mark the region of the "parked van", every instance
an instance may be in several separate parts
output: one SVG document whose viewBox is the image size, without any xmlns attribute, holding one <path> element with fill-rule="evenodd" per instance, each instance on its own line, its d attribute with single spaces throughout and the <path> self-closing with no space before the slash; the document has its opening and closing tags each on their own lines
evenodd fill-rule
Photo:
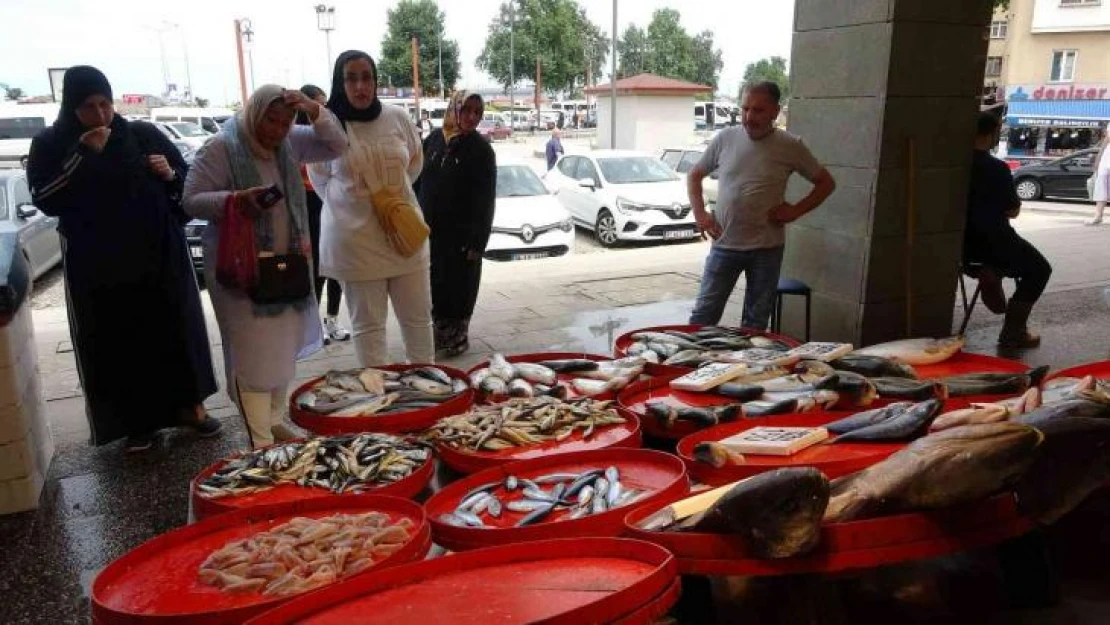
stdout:
<svg viewBox="0 0 1110 625">
<path fill-rule="evenodd" d="M 711 130 L 726 127 L 730 120 L 730 112 L 728 108 L 723 105 L 712 102 L 706 102 L 696 101 L 694 107 L 694 118 L 695 128 L 699 130 L 706 129 Z M 713 114 L 713 122 L 712 127 L 707 127 L 706 114 L 706 110 L 711 110 Z"/>
<path fill-rule="evenodd" d="M 31 141 L 40 131 L 53 124 L 57 118 L 60 108 L 59 104 L 25 104 L 3 103 L 0 106 L 0 168 L 11 168 L 26 167 Z"/>
<path fill-rule="evenodd" d="M 187 107 L 160 107 L 151 109 L 150 121 L 167 123 L 172 122 L 191 122 L 210 134 L 218 133 L 222 124 L 235 113 L 231 109 Z"/>
</svg>

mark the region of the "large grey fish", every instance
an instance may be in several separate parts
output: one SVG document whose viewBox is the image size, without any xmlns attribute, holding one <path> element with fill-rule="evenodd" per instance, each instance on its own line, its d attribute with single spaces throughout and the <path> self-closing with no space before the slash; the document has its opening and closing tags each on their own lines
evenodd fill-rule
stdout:
<svg viewBox="0 0 1110 625">
<path fill-rule="evenodd" d="M 878 391 L 868 377 L 849 371 L 838 371 L 822 361 L 814 360 L 804 360 L 795 365 L 794 373 L 807 373 L 819 376 L 836 375 L 836 382 L 830 388 L 838 393 L 841 399 L 841 406 L 850 408 L 869 406 L 878 395 Z"/>
<path fill-rule="evenodd" d="M 429 366 L 424 366 L 407 370 L 405 374 L 413 374 L 448 386 L 453 384 L 452 378 L 445 372 L 437 367 Z"/>
<path fill-rule="evenodd" d="M 844 434 L 848 432 L 885 421 L 901 414 L 914 405 L 910 402 L 896 402 L 883 407 L 863 411 L 827 424 L 822 427 L 834 434 Z"/>
<path fill-rule="evenodd" d="M 412 375 L 407 375 L 401 378 L 402 384 L 418 391 L 430 395 L 435 395 L 446 396 L 454 394 L 454 389 L 451 383 L 443 383 L 424 376 L 414 374 Z"/>
<path fill-rule="evenodd" d="M 952 376 L 941 379 L 948 388 L 949 396 L 956 397 L 960 396 L 1013 393 L 1020 393 L 1033 386 L 1038 386 L 1043 380 L 1049 369 L 1049 366 L 1041 366 L 1022 373 L 1005 373 L 1001 372 L 975 373 Z"/>
<path fill-rule="evenodd" d="M 685 339 L 669 334 L 662 332 L 644 331 L 632 334 L 631 337 L 634 341 L 643 341 L 649 343 L 671 344 L 681 349 L 701 349 L 702 347 L 699 343 Z"/>
<path fill-rule="evenodd" d="M 559 373 L 571 373 L 595 370 L 599 368 L 599 362 L 586 359 L 558 359 L 542 361 L 539 364 L 552 370 Z"/>
<path fill-rule="evenodd" d="M 728 491 L 709 509 L 682 523 L 683 527 L 695 532 L 723 533 L 739 535 L 753 555 L 759 558 L 787 558 L 802 555 L 812 550 L 819 544 L 821 524 L 830 496 L 829 482 L 824 474 L 811 466 L 779 469 L 762 473 L 740 482 Z"/>
<path fill-rule="evenodd" d="M 835 442 L 863 441 L 868 442 L 893 441 L 907 440 L 917 437 L 926 431 L 942 407 L 942 402 L 935 399 L 931 399 L 916 404 L 900 413 L 894 415 L 889 418 L 875 424 L 852 430 L 838 437 Z"/>
<path fill-rule="evenodd" d="M 546 366 L 536 363 L 519 362 L 513 364 L 514 371 L 517 376 L 533 384 L 541 384 L 549 386 L 554 385 L 557 380 L 557 372 Z"/>
<path fill-rule="evenodd" d="M 705 427 L 713 426 L 723 422 L 731 421 L 742 414 L 743 408 L 741 404 L 732 404 L 710 407 L 676 407 L 661 401 L 650 401 L 645 406 L 647 414 L 653 417 L 666 429 L 670 429 L 677 420 L 689 421 Z"/>
<path fill-rule="evenodd" d="M 716 387 L 711 390 L 712 393 L 735 399 L 742 402 L 755 400 L 761 397 L 764 392 L 764 388 L 760 385 L 730 382 L 727 382 Z"/>
<path fill-rule="evenodd" d="M 899 377 L 916 379 L 917 375 L 912 366 L 898 363 L 880 356 L 870 356 L 851 353 L 838 359 L 833 360 L 828 363 L 835 369 L 849 371 L 869 377 Z"/>
<path fill-rule="evenodd" d="M 1043 524 L 1054 523 L 1081 503 L 1089 494 L 1110 482 L 1110 419 L 1106 418 L 1106 406 L 1093 402 L 1073 400 L 1044 407 L 1016 418 L 1019 422 L 1036 427 L 1045 437 L 1037 460 L 1018 483 L 1015 489 L 1020 511 Z"/>
<path fill-rule="evenodd" d="M 1037 457 L 1036 450 L 1044 437 L 1037 429 L 1018 423 L 1000 422 L 956 427 L 925 436 L 871 467 L 833 481 L 825 522 L 842 522 L 906 512 L 942 508 L 978 501 L 1013 485 L 1027 470 Z"/>
<path fill-rule="evenodd" d="M 902 399 L 916 401 L 921 401 L 932 398 L 945 399 L 949 396 L 949 391 L 943 382 L 932 380 L 920 380 L 897 377 L 887 377 L 874 377 L 870 379 L 880 397 L 892 399 Z"/>
</svg>

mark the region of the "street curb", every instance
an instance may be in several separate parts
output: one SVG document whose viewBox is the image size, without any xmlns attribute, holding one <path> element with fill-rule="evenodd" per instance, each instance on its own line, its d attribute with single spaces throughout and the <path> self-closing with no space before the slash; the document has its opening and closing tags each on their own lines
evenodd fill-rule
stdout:
<svg viewBox="0 0 1110 625">
<path fill-rule="evenodd" d="M 1083 217 L 1092 217 L 1094 212 L 1094 204 L 1087 206 L 1077 206 L 1073 208 L 1061 208 L 1055 207 L 1051 208 L 1045 207 L 1039 207 L 1023 206 L 1022 209 L 1035 213 L 1044 214 L 1065 215 Z"/>
</svg>

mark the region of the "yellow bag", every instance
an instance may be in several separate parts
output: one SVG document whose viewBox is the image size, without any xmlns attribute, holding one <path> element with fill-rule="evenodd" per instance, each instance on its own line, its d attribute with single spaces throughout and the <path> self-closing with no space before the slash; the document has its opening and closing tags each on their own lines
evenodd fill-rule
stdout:
<svg viewBox="0 0 1110 625">
<path fill-rule="evenodd" d="M 355 194 L 370 199 L 382 229 L 394 250 L 404 257 L 410 257 L 421 250 L 430 233 L 430 229 L 424 221 L 406 172 L 407 160 L 403 152 L 389 145 L 367 144 L 351 134 L 349 138 L 349 149 L 345 158 L 357 181 Z"/>
<path fill-rule="evenodd" d="M 408 257 L 419 252 L 430 233 L 430 229 L 413 206 L 403 197 L 392 188 L 383 187 L 371 194 L 371 200 L 377 214 L 378 221 L 394 249 L 403 256 Z"/>
</svg>

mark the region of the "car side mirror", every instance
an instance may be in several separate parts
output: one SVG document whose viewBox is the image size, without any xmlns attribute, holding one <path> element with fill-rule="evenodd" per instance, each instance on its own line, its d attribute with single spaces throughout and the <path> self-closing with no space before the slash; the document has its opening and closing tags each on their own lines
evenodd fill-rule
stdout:
<svg viewBox="0 0 1110 625">
<path fill-rule="evenodd" d="M 585 178 L 577 180 L 580 187 L 590 189 L 591 191 L 595 189 L 596 185 L 594 180 Z"/>
<path fill-rule="evenodd" d="M 18 204 L 16 208 L 17 216 L 21 219 L 28 219 L 37 215 L 40 211 L 35 207 L 28 203 Z"/>
</svg>

